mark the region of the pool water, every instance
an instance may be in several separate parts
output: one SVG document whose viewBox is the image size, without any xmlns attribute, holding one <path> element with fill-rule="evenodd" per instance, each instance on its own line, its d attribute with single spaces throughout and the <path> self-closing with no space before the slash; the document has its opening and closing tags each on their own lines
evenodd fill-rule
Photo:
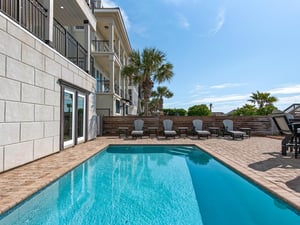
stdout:
<svg viewBox="0 0 300 225">
<path fill-rule="evenodd" d="M 186 225 L 263 225 L 269 224 L 276 225 L 300 225 L 300 213 L 281 201 L 273 197 L 219 162 L 206 153 L 194 146 L 185 146 L 171 145 L 167 146 L 149 145 L 144 146 L 136 145 L 114 145 L 90 159 L 16 207 L 0 217 L 0 225 L 5 224 L 56 225 L 65 224 L 76 225 L 111 224 L 115 225 L 122 224 L 138 225 L 147 224 L 171 225 L 175 224 Z"/>
</svg>

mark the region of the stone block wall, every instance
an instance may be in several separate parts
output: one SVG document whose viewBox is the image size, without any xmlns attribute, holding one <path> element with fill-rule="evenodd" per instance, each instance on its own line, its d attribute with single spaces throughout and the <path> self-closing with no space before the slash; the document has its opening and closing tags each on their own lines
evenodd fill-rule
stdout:
<svg viewBox="0 0 300 225">
<path fill-rule="evenodd" d="M 59 151 L 60 119 L 60 86 L 57 81 L 63 79 L 89 91 L 95 94 L 95 79 L 80 69 L 47 45 L 21 27 L 2 13 L 0 13 L 0 172 L 13 168 Z M 96 115 L 94 103 L 92 100 L 88 108 L 90 121 Z M 90 94 L 92 99 L 94 94 Z M 90 134 L 89 138 L 94 138 Z"/>
</svg>

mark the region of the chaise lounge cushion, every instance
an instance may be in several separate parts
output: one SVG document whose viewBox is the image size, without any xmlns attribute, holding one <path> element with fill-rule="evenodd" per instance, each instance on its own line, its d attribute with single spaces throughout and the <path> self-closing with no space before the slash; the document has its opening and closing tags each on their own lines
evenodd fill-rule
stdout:
<svg viewBox="0 0 300 225">
<path fill-rule="evenodd" d="M 195 133 L 197 133 L 199 139 L 201 137 L 207 137 L 207 138 L 212 134 L 209 131 L 205 130 L 203 130 L 203 121 L 199 119 L 196 119 L 192 121 Z"/>
</svg>

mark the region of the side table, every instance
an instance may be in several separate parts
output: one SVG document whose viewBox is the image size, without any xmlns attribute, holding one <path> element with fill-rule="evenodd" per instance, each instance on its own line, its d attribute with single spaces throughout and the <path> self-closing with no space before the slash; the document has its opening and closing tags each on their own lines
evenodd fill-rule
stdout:
<svg viewBox="0 0 300 225">
<path fill-rule="evenodd" d="M 158 127 L 149 127 L 147 128 L 149 136 L 149 137 L 153 136 L 157 137 L 158 135 Z"/>
<path fill-rule="evenodd" d="M 118 130 L 119 138 L 121 138 L 121 135 L 124 134 L 127 139 L 128 135 L 128 127 L 118 127 Z"/>
<path fill-rule="evenodd" d="M 187 137 L 188 129 L 188 127 L 178 127 L 178 131 L 179 137 L 183 137 L 183 138 Z"/>
<path fill-rule="evenodd" d="M 220 128 L 218 127 L 208 127 L 208 129 L 212 136 L 214 134 L 217 136 L 215 137 L 219 137 L 220 133 Z"/>
<path fill-rule="evenodd" d="M 249 137 L 250 139 L 251 133 L 251 128 L 239 128 L 239 130 L 245 133 L 244 137 Z"/>
</svg>

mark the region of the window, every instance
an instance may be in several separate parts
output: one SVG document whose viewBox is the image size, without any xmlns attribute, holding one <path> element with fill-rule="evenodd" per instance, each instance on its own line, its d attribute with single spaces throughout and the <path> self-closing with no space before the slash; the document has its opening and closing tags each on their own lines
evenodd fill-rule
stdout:
<svg viewBox="0 0 300 225">
<path fill-rule="evenodd" d="M 120 113 L 120 101 L 118 100 L 116 100 L 116 113 Z"/>
<path fill-rule="evenodd" d="M 101 77 L 98 70 L 96 72 L 96 92 L 99 93 L 101 92 Z"/>
<path fill-rule="evenodd" d="M 75 30 L 84 30 L 84 26 L 82 25 L 80 26 L 75 26 Z"/>
</svg>

